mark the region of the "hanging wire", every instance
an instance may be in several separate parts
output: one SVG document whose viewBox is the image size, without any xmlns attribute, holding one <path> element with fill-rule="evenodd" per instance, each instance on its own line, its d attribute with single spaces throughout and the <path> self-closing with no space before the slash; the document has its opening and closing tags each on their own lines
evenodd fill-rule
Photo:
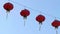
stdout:
<svg viewBox="0 0 60 34">
<path fill-rule="evenodd" d="M 56 20 L 56 18 L 60 19 L 59 17 L 56 17 L 50 14 L 49 14 L 42 12 L 39 10 L 34 9 L 30 7 L 24 5 L 20 3 L 15 2 L 11 0 L 8 0 L 19 5 L 30 9 L 36 11 L 40 11 L 40 13 L 42 13 L 51 17 L 55 18 Z"/>
<path fill-rule="evenodd" d="M 6 0 L 9 1 L 11 0 Z"/>
<path fill-rule="evenodd" d="M 9 2 L 10 2 L 10 0 L 6 0 Z"/>
</svg>

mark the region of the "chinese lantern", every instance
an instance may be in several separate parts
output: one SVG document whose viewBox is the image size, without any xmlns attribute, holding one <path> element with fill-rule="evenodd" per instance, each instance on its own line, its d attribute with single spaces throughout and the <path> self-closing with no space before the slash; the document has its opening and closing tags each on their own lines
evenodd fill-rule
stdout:
<svg viewBox="0 0 60 34">
<path fill-rule="evenodd" d="M 43 22 L 44 20 L 45 22 L 45 16 L 41 15 L 39 15 L 36 17 L 36 21 L 39 22 L 40 28 L 39 26 L 39 31 Z"/>
<path fill-rule="evenodd" d="M 30 11 L 26 9 L 22 10 L 21 9 L 20 15 L 23 16 L 24 22 L 24 27 L 25 25 L 25 20 L 28 18 L 26 17 L 30 15 Z"/>
<path fill-rule="evenodd" d="M 6 19 L 8 17 L 8 13 L 10 13 L 10 12 L 13 8 L 14 7 L 12 3 L 8 2 L 4 4 L 3 7 L 6 11 L 7 15 L 6 14 Z"/>
</svg>

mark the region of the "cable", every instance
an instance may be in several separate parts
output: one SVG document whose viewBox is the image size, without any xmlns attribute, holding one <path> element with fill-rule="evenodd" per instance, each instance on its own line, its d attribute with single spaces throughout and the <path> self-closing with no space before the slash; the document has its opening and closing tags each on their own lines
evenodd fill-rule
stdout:
<svg viewBox="0 0 60 34">
<path fill-rule="evenodd" d="M 9 2 L 11 0 L 6 0 Z"/>
<path fill-rule="evenodd" d="M 11 0 L 8 1 L 10 1 L 17 4 L 30 9 L 36 11 L 40 11 L 40 13 L 42 13 L 51 17 L 55 18 L 56 20 L 56 18 L 60 19 L 59 17 L 51 16 L 53 15 L 42 12 L 39 10 L 34 9 L 24 5 L 20 3 L 15 2 Z"/>
</svg>

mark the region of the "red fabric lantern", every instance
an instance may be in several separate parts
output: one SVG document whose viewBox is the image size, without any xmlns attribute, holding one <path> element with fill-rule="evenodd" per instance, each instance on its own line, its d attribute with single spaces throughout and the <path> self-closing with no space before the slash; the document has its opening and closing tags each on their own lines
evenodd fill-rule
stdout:
<svg viewBox="0 0 60 34">
<path fill-rule="evenodd" d="M 58 28 L 59 24 L 60 26 L 60 21 L 56 20 L 55 19 L 52 23 L 52 26 L 56 28 Z"/>
<path fill-rule="evenodd" d="M 38 15 L 36 18 L 36 22 L 37 20 L 40 24 L 41 23 L 45 20 L 45 17 L 42 15 Z"/>
<path fill-rule="evenodd" d="M 45 21 L 45 16 L 41 15 L 39 15 L 36 17 L 36 21 L 38 21 L 40 26 L 39 27 L 39 31 L 41 27 L 43 21 Z"/>
<path fill-rule="evenodd" d="M 52 26 L 55 27 L 56 30 L 56 34 L 58 34 L 58 31 L 57 30 L 60 25 L 60 21 L 59 20 L 55 20 L 52 22 Z"/>
<path fill-rule="evenodd" d="M 25 19 L 26 19 L 28 18 L 26 17 L 30 15 L 30 11 L 26 9 L 22 10 L 21 9 L 20 15 L 23 16 L 24 20 L 24 26 L 25 24 Z"/>
<path fill-rule="evenodd" d="M 6 16 L 6 20 L 8 17 L 9 12 L 13 9 L 13 4 L 9 2 L 8 2 L 4 4 L 3 7 L 6 11 L 7 15 Z"/>
<path fill-rule="evenodd" d="M 13 9 L 13 4 L 9 2 L 8 2 L 4 4 L 3 8 L 7 11 L 9 11 Z"/>
</svg>

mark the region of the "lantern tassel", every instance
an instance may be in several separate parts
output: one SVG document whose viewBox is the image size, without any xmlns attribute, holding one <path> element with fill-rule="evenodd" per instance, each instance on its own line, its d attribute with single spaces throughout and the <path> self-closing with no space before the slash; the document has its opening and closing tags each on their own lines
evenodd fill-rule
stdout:
<svg viewBox="0 0 60 34">
<path fill-rule="evenodd" d="M 8 12 L 6 12 L 6 19 L 8 19 Z"/>
<path fill-rule="evenodd" d="M 24 27 L 26 24 L 26 18 L 24 16 L 23 20 L 24 18 Z"/>
<path fill-rule="evenodd" d="M 57 28 L 56 30 L 56 34 L 58 34 Z"/>
<path fill-rule="evenodd" d="M 39 26 L 39 30 L 40 32 L 41 26 L 42 24 L 40 22 Z"/>
</svg>

